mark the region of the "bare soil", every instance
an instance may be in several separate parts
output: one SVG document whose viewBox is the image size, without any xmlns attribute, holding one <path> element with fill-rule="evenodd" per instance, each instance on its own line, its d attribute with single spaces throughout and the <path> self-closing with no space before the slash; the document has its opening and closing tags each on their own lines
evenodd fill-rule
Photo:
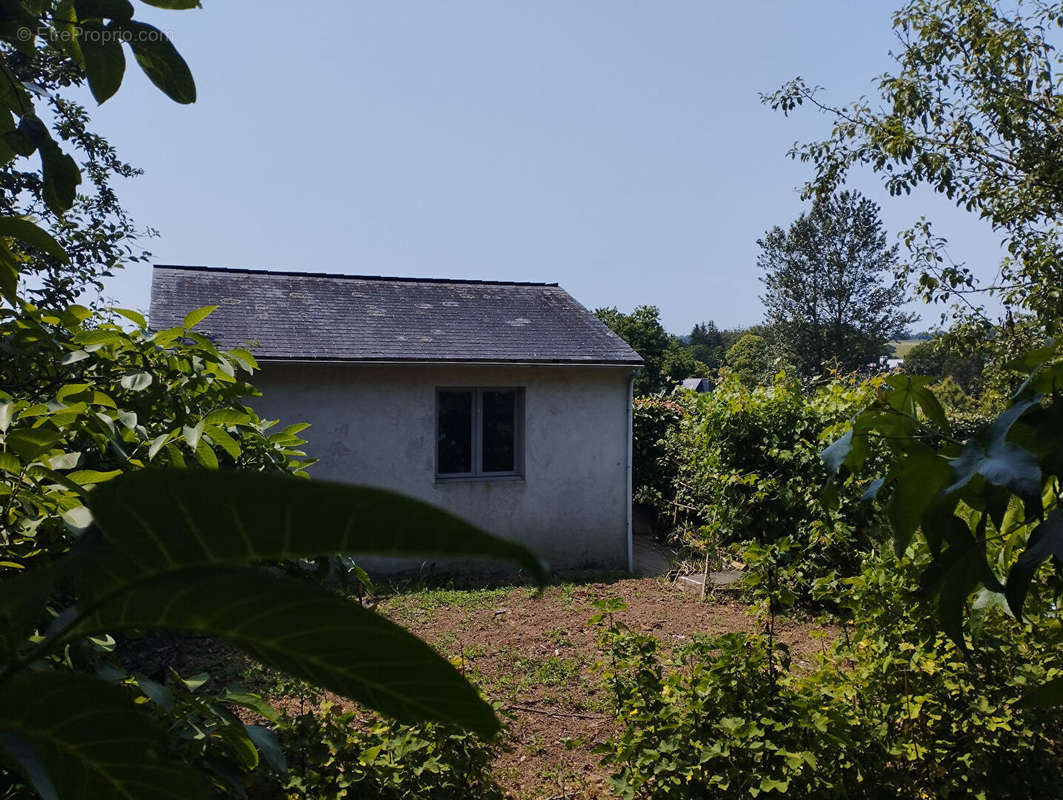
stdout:
<svg viewBox="0 0 1063 800">
<path fill-rule="evenodd" d="M 380 610 L 428 642 L 465 672 L 491 699 L 501 702 L 509 719 L 508 734 L 495 763 L 495 777 L 513 800 L 529 798 L 593 798 L 610 796 L 608 774 L 591 748 L 606 741 L 615 731 L 609 696 L 594 665 L 602 658 L 596 645 L 597 629 L 589 623 L 596 600 L 621 597 L 628 607 L 617 616 L 634 630 L 653 635 L 669 648 L 695 633 L 717 634 L 751 630 L 755 624 L 747 606 L 724 592 L 706 602 L 676 589 L 666 578 L 629 578 L 608 582 L 564 583 L 537 594 L 527 588 L 420 591 L 394 595 L 381 603 Z M 814 625 L 783 619 L 778 627 L 797 664 L 823 647 L 823 639 L 813 636 Z"/>
</svg>

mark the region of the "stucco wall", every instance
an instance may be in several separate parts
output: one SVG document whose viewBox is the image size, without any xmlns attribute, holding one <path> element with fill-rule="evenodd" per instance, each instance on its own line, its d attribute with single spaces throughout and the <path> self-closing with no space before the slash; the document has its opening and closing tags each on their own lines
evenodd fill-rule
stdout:
<svg viewBox="0 0 1063 800">
<path fill-rule="evenodd" d="M 285 425 L 302 420 L 313 424 L 303 435 L 309 454 L 321 460 L 310 469 L 315 478 L 390 488 L 436 504 L 497 535 L 524 542 L 553 567 L 620 569 L 627 567 L 628 368 L 596 367 L 298 364 L 266 363 L 255 382 L 264 394 L 254 404 L 264 416 L 281 419 Z M 523 478 L 437 480 L 435 474 L 435 390 L 447 386 L 519 386 L 525 388 L 525 445 Z"/>
</svg>

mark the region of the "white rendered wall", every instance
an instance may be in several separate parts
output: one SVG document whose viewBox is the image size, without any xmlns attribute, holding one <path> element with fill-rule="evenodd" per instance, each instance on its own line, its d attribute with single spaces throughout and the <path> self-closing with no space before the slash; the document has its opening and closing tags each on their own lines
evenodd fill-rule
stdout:
<svg viewBox="0 0 1063 800">
<path fill-rule="evenodd" d="M 253 403 L 264 417 L 281 419 L 282 425 L 309 421 L 313 426 L 303 433 L 308 454 L 321 460 L 309 470 L 314 478 L 389 488 L 439 505 L 492 533 L 524 543 L 555 568 L 625 569 L 628 565 L 627 535 L 628 382 L 631 368 L 582 366 L 538 367 L 435 365 L 268 364 L 254 380 L 264 395 Z M 435 478 L 436 388 L 449 386 L 472 387 L 486 386 L 525 387 L 524 477 L 520 478 L 441 480 Z"/>
</svg>

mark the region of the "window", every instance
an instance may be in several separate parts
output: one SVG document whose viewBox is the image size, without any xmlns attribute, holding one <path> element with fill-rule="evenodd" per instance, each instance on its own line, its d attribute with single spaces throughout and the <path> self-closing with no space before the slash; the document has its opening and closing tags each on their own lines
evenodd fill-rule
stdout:
<svg viewBox="0 0 1063 800">
<path fill-rule="evenodd" d="M 442 478 L 516 476 L 521 475 L 523 458 L 523 390 L 518 388 L 446 388 L 437 390 L 437 475 Z"/>
</svg>

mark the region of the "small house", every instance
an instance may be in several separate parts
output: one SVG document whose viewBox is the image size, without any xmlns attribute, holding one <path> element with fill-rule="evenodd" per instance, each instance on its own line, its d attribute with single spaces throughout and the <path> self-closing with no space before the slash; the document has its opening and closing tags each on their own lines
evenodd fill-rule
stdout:
<svg viewBox="0 0 1063 800">
<path fill-rule="evenodd" d="M 359 276 L 158 265 L 153 271 L 150 322 L 156 330 L 180 324 L 186 312 L 210 304 L 219 308 L 197 328 L 223 347 L 247 347 L 262 366 L 254 382 L 264 395 L 252 402 L 265 417 L 312 424 L 303 434 L 309 454 L 321 460 L 310 469 L 314 478 L 387 488 L 431 502 L 495 534 L 524 543 L 556 568 L 631 568 L 631 388 L 642 359 L 558 284 Z"/>
</svg>

